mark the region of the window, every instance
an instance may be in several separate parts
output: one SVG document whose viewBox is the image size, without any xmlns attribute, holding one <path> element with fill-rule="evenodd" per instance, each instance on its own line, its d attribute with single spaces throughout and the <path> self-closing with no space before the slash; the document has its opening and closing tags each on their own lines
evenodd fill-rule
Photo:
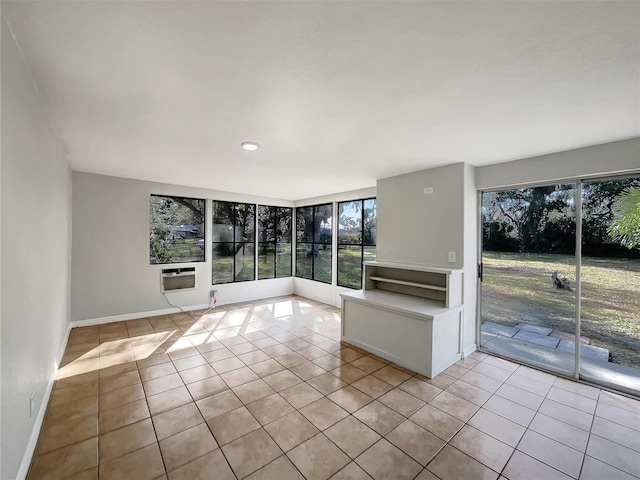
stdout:
<svg viewBox="0 0 640 480">
<path fill-rule="evenodd" d="M 204 236 L 205 200 L 181 197 L 151 195 L 150 200 L 150 264 L 163 264 L 193 262 L 205 262 L 204 245 Z"/>
<path fill-rule="evenodd" d="M 339 216 L 338 231 L 338 275 L 337 284 L 344 287 L 360 289 L 362 285 L 362 262 L 376 259 L 376 198 L 362 200 L 343 202 L 338 203 Z"/>
<path fill-rule="evenodd" d="M 292 247 L 292 208 L 267 206 L 259 205 L 258 210 L 258 279 L 265 279 L 285 277 L 290 277 L 292 273 L 292 259 L 291 255 Z"/>
<path fill-rule="evenodd" d="M 213 226 L 212 259 L 213 284 L 255 280 L 255 254 L 254 250 L 255 214 L 255 205 L 251 204 L 217 201 L 213 201 Z"/>
<path fill-rule="evenodd" d="M 332 278 L 332 204 L 326 204 L 299 208 L 296 209 L 296 276 L 331 284 Z"/>
</svg>

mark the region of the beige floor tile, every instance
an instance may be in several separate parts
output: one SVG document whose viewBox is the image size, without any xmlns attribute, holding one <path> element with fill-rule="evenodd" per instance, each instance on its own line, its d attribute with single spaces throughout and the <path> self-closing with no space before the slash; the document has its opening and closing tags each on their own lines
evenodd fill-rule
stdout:
<svg viewBox="0 0 640 480">
<path fill-rule="evenodd" d="M 218 446 L 206 424 L 201 424 L 164 439 L 159 443 L 163 458 L 167 471 L 171 471 L 190 462 L 195 459 L 216 449 Z"/>
<path fill-rule="evenodd" d="M 82 471 L 65 478 L 64 480 L 98 480 L 98 466 L 91 468 L 87 470 Z"/>
<path fill-rule="evenodd" d="M 304 407 L 299 410 L 304 416 L 320 430 L 324 430 L 349 415 L 348 412 L 327 398 L 322 398 Z"/>
<path fill-rule="evenodd" d="M 582 452 L 585 452 L 590 433 L 576 427 L 565 423 L 541 413 L 537 413 L 530 425 L 529 429 Z"/>
<path fill-rule="evenodd" d="M 232 357 L 227 358 L 210 363 L 215 370 L 219 374 L 230 372 L 234 370 L 246 367 L 246 364 L 236 357 L 232 355 Z"/>
<path fill-rule="evenodd" d="M 64 478 L 71 475 L 88 469 L 98 464 L 98 440 L 96 436 L 91 438 L 35 457 L 29 472 L 29 479 L 39 480 Z"/>
<path fill-rule="evenodd" d="M 140 383 L 141 381 L 139 374 L 137 370 L 131 371 L 117 375 L 113 375 L 106 377 L 100 378 L 100 393 L 102 394 L 134 384 Z"/>
<path fill-rule="evenodd" d="M 285 370 L 268 376 L 263 377 L 263 380 L 273 388 L 277 392 L 284 390 L 298 384 L 302 383 L 301 379 L 289 371 Z"/>
<path fill-rule="evenodd" d="M 59 371 L 56 377 L 56 381 L 55 388 L 67 388 L 80 385 L 87 383 L 92 382 L 99 378 L 98 371 L 90 371 L 83 373 L 75 375 L 65 376 L 61 376 Z"/>
<path fill-rule="evenodd" d="M 584 454 L 553 440 L 543 436 L 535 432 L 528 430 L 523 437 L 517 448 L 522 452 L 547 464 L 574 478 L 578 477 L 583 460 Z"/>
<path fill-rule="evenodd" d="M 466 479 L 494 480 L 498 477 L 497 473 L 450 445 L 446 445 L 427 467 L 429 471 L 433 473 L 443 480 Z"/>
<path fill-rule="evenodd" d="M 143 399 L 110 409 L 99 412 L 99 433 L 103 434 L 130 424 L 138 422 L 150 416 L 146 400 Z"/>
<path fill-rule="evenodd" d="M 236 475 L 240 479 L 256 471 L 282 455 L 282 451 L 266 432 L 264 429 L 260 428 L 222 447 L 224 454 Z"/>
<path fill-rule="evenodd" d="M 224 391 L 230 389 L 220 376 L 216 375 L 202 380 L 187 384 L 186 386 L 194 400 L 199 400 Z"/>
<path fill-rule="evenodd" d="M 427 404 L 410 417 L 410 420 L 444 440 L 449 441 L 462 427 L 464 423 L 458 419 L 428 404 Z"/>
<path fill-rule="evenodd" d="M 384 437 L 423 466 L 426 466 L 444 446 L 446 442 L 409 420 L 406 420 Z"/>
<path fill-rule="evenodd" d="M 348 363 L 351 363 L 360 358 L 366 356 L 353 348 L 345 347 L 333 353 L 333 355 L 342 360 Z"/>
<path fill-rule="evenodd" d="M 345 364 L 331 370 L 332 374 L 349 384 L 354 382 L 368 375 L 368 373 L 358 368 L 351 364 Z"/>
<path fill-rule="evenodd" d="M 156 365 L 140 370 L 139 374 L 143 382 L 144 382 L 175 373 L 177 373 L 177 371 L 173 364 L 174 363 L 161 363 L 163 364 Z"/>
<path fill-rule="evenodd" d="M 284 370 L 284 368 L 281 364 L 270 358 L 270 359 L 261 362 L 255 363 L 249 366 L 259 377 L 263 378 L 269 375 L 280 372 Z M 297 375 L 293 368 L 290 370 Z"/>
<path fill-rule="evenodd" d="M 265 429 L 276 442 L 282 450 L 286 452 L 312 437 L 316 435 L 319 431 L 311 422 L 298 412 L 293 412 L 265 426 Z"/>
<path fill-rule="evenodd" d="M 172 374 L 153 379 L 149 381 L 143 383 L 144 390 L 147 396 L 155 395 L 169 390 L 177 388 L 184 385 L 184 383 L 178 373 Z"/>
<path fill-rule="evenodd" d="M 598 400 L 600 395 L 600 389 L 592 386 L 583 384 L 575 381 L 559 377 L 554 382 L 553 386 L 559 388 L 596 400 Z"/>
<path fill-rule="evenodd" d="M 402 390 L 396 388 L 391 390 L 377 399 L 379 401 L 389 407 L 406 417 L 411 415 L 425 405 L 425 402 L 409 394 Z"/>
<path fill-rule="evenodd" d="M 229 412 L 243 406 L 241 401 L 237 397 L 231 390 L 227 390 L 197 401 L 196 404 L 205 420 L 209 420 L 218 416 Z"/>
<path fill-rule="evenodd" d="M 323 368 L 310 361 L 288 369 L 302 380 L 305 381 L 322 374 L 326 372 Z"/>
<path fill-rule="evenodd" d="M 344 453 L 322 434 L 318 434 L 290 451 L 287 455 L 292 462 L 304 476 L 308 480 L 324 480 L 329 478 L 345 466 L 349 461 L 349 457 Z"/>
<path fill-rule="evenodd" d="M 163 363 L 171 362 L 171 360 L 166 353 L 158 354 L 136 361 L 138 369 L 142 369 L 146 368 Z"/>
<path fill-rule="evenodd" d="M 353 413 L 374 400 L 374 399 L 359 390 L 351 386 L 347 386 L 327 396 L 327 397 L 350 413 Z"/>
<path fill-rule="evenodd" d="M 280 392 L 280 395 L 295 408 L 299 409 L 323 397 L 323 395 L 312 387 L 306 383 L 301 383 Z"/>
<path fill-rule="evenodd" d="M 282 364 L 284 367 L 289 368 L 301 364 L 306 363 L 309 359 L 301 355 L 296 352 L 286 353 L 286 354 L 275 357 L 275 360 Z"/>
<path fill-rule="evenodd" d="M 332 370 L 339 367 L 347 362 L 338 357 L 333 354 L 328 354 L 328 355 L 314 359 L 313 362 L 320 366 L 326 370 Z"/>
<path fill-rule="evenodd" d="M 474 386 L 485 390 L 490 393 L 494 393 L 502 385 L 501 381 L 494 378 L 488 377 L 474 370 L 470 370 L 462 376 L 460 380 Z"/>
<path fill-rule="evenodd" d="M 99 400 L 99 409 L 104 410 L 112 408 L 145 398 L 144 390 L 141 383 L 136 383 L 136 384 L 125 387 L 100 395 Z"/>
<path fill-rule="evenodd" d="M 405 391 L 413 396 L 422 400 L 428 402 L 442 392 L 441 389 L 427 382 L 422 381 L 416 378 L 412 378 L 401 384 L 398 388 Z"/>
<path fill-rule="evenodd" d="M 538 382 L 544 383 L 549 385 L 553 385 L 558 378 L 557 376 L 544 372 L 522 365 L 521 365 L 516 369 L 516 374 L 519 375 L 524 376 Z"/>
<path fill-rule="evenodd" d="M 551 389 L 551 385 L 542 382 L 538 382 L 532 379 L 522 375 L 520 375 L 517 370 L 512 376 L 507 379 L 506 383 L 521 389 L 540 396 L 546 396 L 550 389 Z"/>
<path fill-rule="evenodd" d="M 204 419 L 194 403 L 184 405 L 152 417 L 158 440 L 162 440 L 168 437 L 204 422 Z"/>
<path fill-rule="evenodd" d="M 381 438 L 379 434 L 352 416 L 348 416 L 325 431 L 325 435 L 352 458 L 355 458 L 367 449 Z"/>
<path fill-rule="evenodd" d="M 259 428 L 260 425 L 247 408 L 243 406 L 224 414 L 215 417 L 207 421 L 207 422 L 217 441 L 220 445 L 224 445 L 238 438 Z"/>
<path fill-rule="evenodd" d="M 179 372 L 180 376 L 185 384 L 191 383 L 215 376 L 217 376 L 216 371 L 208 364 L 206 364 L 183 370 Z M 194 357 L 187 357 L 190 358 L 196 358 Z"/>
<path fill-rule="evenodd" d="M 129 453 L 140 448 L 150 445 L 156 442 L 155 432 L 151 420 L 147 418 L 141 421 L 104 434 L 99 436 L 99 444 L 100 464 Z"/>
<path fill-rule="evenodd" d="M 619 424 L 624 425 L 640 432 L 640 412 L 636 412 L 606 403 L 600 402 L 597 407 L 595 414 L 600 417 Z"/>
<path fill-rule="evenodd" d="M 450 394 L 446 391 L 443 391 L 434 398 L 429 403 L 433 406 L 442 410 L 465 422 L 468 421 L 479 408 L 479 406 L 465 400 L 455 395 Z"/>
<path fill-rule="evenodd" d="M 95 414 L 55 424 L 49 424 L 46 420 L 40 433 L 37 450 L 37 454 L 42 454 L 58 448 L 82 441 L 98 435 L 98 416 Z"/>
<path fill-rule="evenodd" d="M 509 378 L 513 372 L 502 369 L 492 365 L 488 364 L 483 361 L 474 367 L 473 367 L 472 371 L 474 371 L 503 382 Z"/>
<path fill-rule="evenodd" d="M 252 342 L 258 346 L 266 353 L 271 357 L 275 358 L 281 355 L 295 352 L 287 346 L 281 344 L 277 341 L 272 338 L 263 339 Z"/>
<path fill-rule="evenodd" d="M 640 457 L 636 451 L 598 436 L 592 434 L 589 439 L 587 450 L 587 455 L 592 457 L 636 477 L 640 477 Z"/>
<path fill-rule="evenodd" d="M 178 388 L 161 393 L 157 395 L 147 397 L 147 402 L 151 415 L 155 415 L 192 402 L 193 400 L 186 387 L 178 387 Z"/>
<path fill-rule="evenodd" d="M 496 395 L 493 395 L 483 406 L 483 408 L 503 417 L 520 425 L 526 427 L 528 426 L 535 415 L 535 410 L 530 409 L 521 405 Z"/>
<path fill-rule="evenodd" d="M 613 393 L 614 392 L 601 391 L 598 399 L 600 404 L 604 404 L 627 410 L 630 412 L 640 413 L 640 401 L 628 397 Z"/>
<path fill-rule="evenodd" d="M 236 344 L 238 345 L 232 345 L 227 348 L 240 358 L 241 357 L 248 353 L 259 351 L 259 348 L 250 342 L 246 341 L 247 342 Z M 267 355 L 266 358 L 270 358 Z M 241 360 L 245 360 L 241 358 Z M 249 358 L 251 357 L 246 357 Z"/>
<path fill-rule="evenodd" d="M 417 462 L 390 443 L 384 439 L 381 439 L 357 458 L 356 463 L 372 477 L 376 480 L 381 480 L 393 478 L 397 480 L 412 479 L 421 471 L 422 467 Z"/>
<path fill-rule="evenodd" d="M 244 404 L 250 403 L 275 393 L 275 391 L 266 383 L 262 379 L 258 379 L 240 386 L 233 389 L 233 391 Z"/>
<path fill-rule="evenodd" d="M 468 401 L 476 405 L 481 406 L 491 397 L 491 393 L 479 387 L 472 385 L 461 380 L 458 380 L 446 389 L 446 392 L 450 393 L 458 397 Z"/>
<path fill-rule="evenodd" d="M 412 377 L 412 374 L 407 373 L 400 370 L 389 365 L 382 368 L 374 372 L 373 375 L 378 378 L 394 386 L 398 386 L 399 385 L 407 380 Z"/>
<path fill-rule="evenodd" d="M 516 450 L 503 471 L 503 475 L 510 480 L 530 480 L 534 479 L 555 480 L 570 480 L 570 477 L 544 463 Z"/>
<path fill-rule="evenodd" d="M 267 354 L 259 350 L 254 351 L 250 352 L 237 356 L 242 361 L 247 365 L 250 365 L 264 361 L 266 361 L 271 359 Z"/>
<path fill-rule="evenodd" d="M 369 356 L 365 356 L 358 359 L 350 363 L 358 368 L 365 371 L 370 374 L 379 370 L 387 364 L 380 361 L 374 359 Z"/>
<path fill-rule="evenodd" d="M 231 388 L 236 387 L 255 380 L 259 378 L 252 370 L 247 367 L 243 367 L 238 369 L 237 369 L 223 373 L 220 375 L 226 384 Z"/>
<path fill-rule="evenodd" d="M 304 349 L 296 350 L 299 354 L 310 360 L 324 356 L 327 352 L 316 346 L 312 345 Z"/>
<path fill-rule="evenodd" d="M 377 398 L 395 387 L 371 375 L 368 376 L 354 382 L 351 385 L 356 388 L 373 398 Z"/>
<path fill-rule="evenodd" d="M 246 405 L 248 409 L 257 420 L 264 426 L 294 411 L 294 408 L 278 394 L 276 393 Z"/>
<path fill-rule="evenodd" d="M 457 379 L 458 379 L 468 372 L 470 370 L 467 368 L 455 364 L 445 369 L 443 373 L 444 373 Z"/>
<path fill-rule="evenodd" d="M 98 380 L 97 380 L 80 385 L 67 388 L 56 388 L 51 395 L 49 406 L 56 406 L 82 398 L 89 397 L 98 396 Z"/>
<path fill-rule="evenodd" d="M 375 401 L 365 406 L 353 414 L 357 418 L 381 435 L 385 435 L 401 423 L 404 419 L 404 417 L 388 407 L 377 401 Z"/>
<path fill-rule="evenodd" d="M 636 480 L 637 478 L 589 456 L 586 455 L 581 472 L 580 480 Z"/>
<path fill-rule="evenodd" d="M 308 385 L 309 384 L 324 395 L 328 395 L 348 385 L 348 384 L 337 377 L 331 373 L 328 372 L 315 377 L 314 377 L 307 381 Z"/>
<path fill-rule="evenodd" d="M 248 480 L 303 480 L 305 479 L 286 456 L 281 456 L 252 474 L 245 479 Z"/>
<path fill-rule="evenodd" d="M 640 453 L 640 436 L 636 430 L 607 420 L 596 416 L 594 419 L 591 430 L 591 434 L 594 434 L 634 450 Z"/>
<path fill-rule="evenodd" d="M 435 378 L 430 379 L 421 375 L 416 375 L 415 378 L 426 382 L 442 390 L 446 389 L 448 387 L 458 379 L 451 376 L 443 373 L 439 373 Z"/>
<path fill-rule="evenodd" d="M 468 424 L 483 432 L 512 447 L 516 447 L 526 430 L 524 426 L 520 425 L 494 413 L 488 410 L 481 408 L 470 420 Z"/>
<path fill-rule="evenodd" d="M 153 444 L 106 463 L 100 463 L 99 474 L 101 480 L 119 480 L 125 478 L 129 478 L 139 480 L 150 480 L 158 478 L 165 473 L 164 467 L 158 444 Z"/>
<path fill-rule="evenodd" d="M 226 359 L 235 357 L 233 356 L 235 355 L 226 348 L 217 349 L 202 353 L 203 358 L 213 365 L 216 362 Z"/>
<path fill-rule="evenodd" d="M 514 451 L 514 447 L 509 446 L 482 432 L 466 424 L 453 438 L 450 442 L 454 447 L 497 472 L 501 472 Z"/>
<path fill-rule="evenodd" d="M 360 467 L 355 462 L 351 462 L 333 476 L 332 475 L 331 480 L 371 480 L 371 477 Z"/>
<path fill-rule="evenodd" d="M 593 420 L 593 416 L 583 411 L 559 403 L 545 398 L 538 411 L 541 413 L 587 431 L 590 431 Z"/>
<path fill-rule="evenodd" d="M 496 391 L 496 395 L 500 396 L 507 399 L 531 409 L 536 410 L 540 407 L 544 399 L 544 397 L 534 394 L 509 384 L 505 383 Z"/>
<path fill-rule="evenodd" d="M 584 411 L 590 414 L 594 414 L 597 404 L 597 400 L 560 388 L 554 386 L 549 391 L 546 398 L 576 409 Z"/>
<path fill-rule="evenodd" d="M 515 371 L 521 366 L 513 362 L 496 357 L 492 356 L 488 356 L 482 363 L 486 365 L 491 365 L 513 373 Z"/>
</svg>

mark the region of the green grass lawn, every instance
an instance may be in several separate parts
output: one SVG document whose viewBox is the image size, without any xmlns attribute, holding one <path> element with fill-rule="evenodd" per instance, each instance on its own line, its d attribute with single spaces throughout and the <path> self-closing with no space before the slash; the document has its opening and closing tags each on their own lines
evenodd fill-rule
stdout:
<svg viewBox="0 0 640 480">
<path fill-rule="evenodd" d="M 512 326 L 522 321 L 552 327 L 572 334 L 575 329 L 575 257 L 568 255 L 500 253 L 486 251 L 483 255 L 484 275 L 482 291 L 482 321 L 491 321 Z M 614 362 L 640 368 L 640 260 L 584 257 L 582 264 L 582 298 L 581 335 L 591 338 L 591 344 L 610 349 Z M 554 288 L 549 277 L 553 271 L 570 280 L 571 291 Z"/>
</svg>

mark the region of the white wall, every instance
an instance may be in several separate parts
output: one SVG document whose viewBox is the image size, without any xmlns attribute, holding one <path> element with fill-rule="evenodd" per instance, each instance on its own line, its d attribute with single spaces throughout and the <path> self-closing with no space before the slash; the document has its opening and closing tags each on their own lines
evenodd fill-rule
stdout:
<svg viewBox="0 0 640 480">
<path fill-rule="evenodd" d="M 497 188 L 532 183 L 553 183 L 559 180 L 583 178 L 609 174 L 622 174 L 636 172 L 640 169 L 640 138 L 636 138 L 609 143 L 519 160 L 485 166 L 477 168 L 476 177 L 476 188 L 480 190 Z"/>
<path fill-rule="evenodd" d="M 144 316 L 148 313 L 171 309 L 160 292 L 160 269 L 179 265 L 196 266 L 197 289 L 167 294 L 172 303 L 185 307 L 208 305 L 211 288 L 218 289 L 217 299 L 220 305 L 293 293 L 293 280 L 289 278 L 254 281 L 211 286 L 210 248 L 205 248 L 206 262 L 168 265 L 149 265 L 149 215 L 151 194 L 170 195 L 281 206 L 293 206 L 291 201 L 203 189 L 134 180 L 86 173 L 74 172 L 73 230 L 72 289 L 71 315 L 73 321 L 101 321 Z M 212 223 L 208 220 L 205 245 L 210 245 Z M 211 215 L 210 202 L 207 202 L 207 216 Z"/>
<path fill-rule="evenodd" d="M 372 198 L 376 197 L 376 187 L 370 187 L 372 188 L 362 189 L 300 200 L 295 202 L 295 206 L 298 207 L 331 203 L 333 204 L 332 247 L 332 283 L 328 284 L 301 278 L 294 278 L 294 293 L 301 296 L 338 307 L 341 307 L 341 301 L 340 294 L 345 292 L 354 291 L 348 288 L 337 286 L 337 249 L 338 227 L 338 202 Z M 295 257 L 294 259 L 294 275 L 295 273 Z"/>
<path fill-rule="evenodd" d="M 464 229 L 464 164 L 460 163 L 453 165 L 426 170 L 379 180 L 377 185 L 378 201 L 378 240 L 377 255 L 379 260 L 457 267 L 462 267 L 464 259 L 463 239 Z M 456 252 L 456 262 L 448 262 L 448 255 L 450 251 Z M 425 187 L 433 187 L 433 194 L 424 194 Z"/>
<path fill-rule="evenodd" d="M 69 318 L 72 183 L 70 171 L 61 146 L 53 132 L 29 74 L 23 64 L 18 50 L 7 25 L 2 26 L 1 110 L 2 115 L 1 234 L 2 293 L 1 306 L 1 373 L 2 445 L 0 479 L 16 478 L 34 428 L 35 422 L 56 367 L 59 353 L 65 339 Z M 30 418 L 29 398 L 35 392 L 35 414 Z"/>
<path fill-rule="evenodd" d="M 475 340 L 477 257 L 477 197 L 475 189 L 475 169 L 470 165 L 460 163 L 378 180 L 377 186 L 378 198 L 378 242 L 377 251 L 379 260 L 461 268 L 464 272 L 463 285 L 464 315 L 464 348 L 467 354 L 474 349 Z M 456 252 L 456 262 L 448 262 L 448 252 Z M 433 193 L 425 195 L 424 188 L 433 188 Z"/>
</svg>

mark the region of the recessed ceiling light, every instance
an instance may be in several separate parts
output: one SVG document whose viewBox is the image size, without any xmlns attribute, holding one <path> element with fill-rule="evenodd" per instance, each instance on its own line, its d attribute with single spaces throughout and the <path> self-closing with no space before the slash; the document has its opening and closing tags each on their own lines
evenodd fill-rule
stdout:
<svg viewBox="0 0 640 480">
<path fill-rule="evenodd" d="M 241 143 L 242 148 L 249 151 L 254 151 L 259 150 L 260 146 L 258 143 L 249 141 L 246 141 Z"/>
</svg>

